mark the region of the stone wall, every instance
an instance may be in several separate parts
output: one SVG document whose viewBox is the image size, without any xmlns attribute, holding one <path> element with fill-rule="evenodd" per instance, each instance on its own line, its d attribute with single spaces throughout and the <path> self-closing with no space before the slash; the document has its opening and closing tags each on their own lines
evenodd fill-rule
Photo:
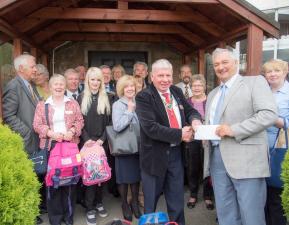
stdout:
<svg viewBox="0 0 289 225">
<path fill-rule="evenodd" d="M 165 58 L 169 60 L 172 64 L 174 69 L 174 83 L 179 81 L 178 75 L 179 73 L 179 69 L 182 64 L 182 55 L 175 50 L 163 43 L 143 43 L 113 42 L 104 43 L 102 42 L 75 42 L 73 43 L 68 43 L 57 49 L 54 54 L 54 69 L 55 73 L 62 73 L 68 68 L 73 68 L 80 64 L 88 65 L 88 51 L 140 51 L 148 53 L 148 61 L 149 67 L 156 60 L 161 58 Z M 53 60 L 51 60 L 51 74 L 53 70 Z"/>
</svg>

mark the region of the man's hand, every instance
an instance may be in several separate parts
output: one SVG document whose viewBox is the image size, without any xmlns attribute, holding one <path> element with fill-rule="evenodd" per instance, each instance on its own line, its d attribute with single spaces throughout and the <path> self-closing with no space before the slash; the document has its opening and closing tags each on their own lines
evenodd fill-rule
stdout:
<svg viewBox="0 0 289 225">
<path fill-rule="evenodd" d="M 283 128 L 284 126 L 284 120 L 282 118 L 278 118 L 275 123 L 275 126 L 278 128 Z"/>
<path fill-rule="evenodd" d="M 189 142 L 192 140 L 193 131 L 191 126 L 186 126 L 182 128 L 182 141 Z"/>
<path fill-rule="evenodd" d="M 228 137 L 233 137 L 234 135 L 234 134 L 230 126 L 225 124 L 221 125 L 216 128 L 216 134 L 221 137 L 230 136 Z"/>
<path fill-rule="evenodd" d="M 192 124 L 191 125 L 193 129 L 193 133 L 195 133 L 197 129 L 198 126 L 203 124 L 202 123 L 201 121 L 197 119 L 193 119 Z"/>
</svg>

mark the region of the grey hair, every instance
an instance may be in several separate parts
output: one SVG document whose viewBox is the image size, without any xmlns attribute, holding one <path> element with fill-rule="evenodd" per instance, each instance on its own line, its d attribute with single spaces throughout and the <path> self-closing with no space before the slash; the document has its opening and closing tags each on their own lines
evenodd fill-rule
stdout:
<svg viewBox="0 0 289 225">
<path fill-rule="evenodd" d="M 166 59 L 160 59 L 156 61 L 152 64 L 152 73 L 153 73 L 158 70 L 162 69 L 166 69 L 171 70 L 172 74 L 173 72 L 173 68 L 171 63 Z"/>
<path fill-rule="evenodd" d="M 73 73 L 78 75 L 79 78 L 79 74 L 75 69 L 71 68 L 68 68 L 70 69 L 65 70 L 64 75 L 65 78 L 67 78 L 68 74 Z"/>
<path fill-rule="evenodd" d="M 49 76 L 49 73 L 47 68 L 42 64 L 38 64 L 36 65 L 37 73 L 47 75 L 45 76 Z"/>
<path fill-rule="evenodd" d="M 108 65 L 102 65 L 98 68 L 100 69 L 101 69 L 101 70 L 106 68 L 111 69 Z"/>
<path fill-rule="evenodd" d="M 147 71 L 148 69 L 148 65 L 144 62 L 139 61 L 135 62 L 135 63 L 133 67 L 133 71 L 135 71 L 138 64 L 139 65 L 143 65 Z"/>
<path fill-rule="evenodd" d="M 52 84 L 55 80 L 59 79 L 63 80 L 63 81 L 65 84 L 66 87 L 66 81 L 65 77 L 61 74 L 52 74 L 54 75 L 50 77 L 49 82 L 49 84 L 50 88 Z"/>
<path fill-rule="evenodd" d="M 22 54 L 18 56 L 14 59 L 14 67 L 16 71 L 19 71 L 20 68 L 19 68 L 22 64 L 22 66 L 26 66 L 27 62 L 29 58 L 33 58 L 35 61 L 35 57 L 29 54 Z"/>
<path fill-rule="evenodd" d="M 212 59 L 213 59 L 218 55 L 224 53 L 228 53 L 232 59 L 237 60 L 238 60 L 238 58 L 236 54 L 230 49 L 226 48 L 217 48 L 213 51 L 212 55 Z"/>
</svg>

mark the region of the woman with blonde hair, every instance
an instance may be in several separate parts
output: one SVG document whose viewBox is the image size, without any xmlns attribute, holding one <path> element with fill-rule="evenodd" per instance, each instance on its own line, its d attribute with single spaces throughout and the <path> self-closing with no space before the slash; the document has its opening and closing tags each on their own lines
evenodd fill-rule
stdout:
<svg viewBox="0 0 289 225">
<path fill-rule="evenodd" d="M 105 129 L 110 122 L 111 107 L 110 103 L 109 98 L 105 90 L 105 87 L 103 75 L 100 69 L 96 67 L 90 67 L 87 72 L 84 83 L 84 91 L 78 98 L 79 105 L 81 106 L 81 110 L 84 120 L 84 127 L 82 131 L 81 138 L 81 145 L 87 145 L 91 144 L 96 143 L 102 146 L 107 150 L 106 136 Z M 102 203 L 102 185 L 93 185 L 85 187 L 84 198 L 87 212 L 86 215 L 86 220 L 88 225 L 92 225 L 96 224 L 96 213 L 97 211 L 100 217 L 106 217 L 108 214 Z"/>
<path fill-rule="evenodd" d="M 123 215 L 126 220 L 132 220 L 132 212 L 136 218 L 139 218 L 141 215 L 138 198 L 139 194 L 139 186 L 141 178 L 140 173 L 139 154 L 132 154 L 130 155 L 124 155 L 116 156 L 115 159 L 116 183 L 117 182 L 122 201 L 122 209 Z M 132 76 L 126 75 L 119 79 L 117 86 L 117 94 L 120 99 L 113 104 L 112 115 L 113 128 L 116 132 L 120 132 L 127 128 L 130 124 L 134 124 L 139 125 L 139 121 L 136 114 L 135 109 L 136 81 Z M 132 193 L 132 197 L 131 206 L 128 204 L 127 199 L 128 187 L 129 185 Z"/>
<path fill-rule="evenodd" d="M 288 63 L 282 60 L 278 59 L 274 59 L 267 62 L 263 65 L 263 69 L 265 77 L 271 89 L 277 104 L 279 118 L 272 127 L 267 128 L 267 132 L 269 144 L 270 152 L 271 156 L 273 156 L 273 152 L 274 146 L 278 133 L 280 129 L 288 129 L 289 119 L 289 84 L 286 78 L 288 71 Z M 270 182 L 270 178 L 267 181 L 267 198 L 265 210 L 266 216 L 266 221 L 267 225 L 283 225 L 287 224 L 287 222 L 283 208 L 281 202 L 281 194 L 283 190 L 283 187 L 277 186 Z M 280 168 L 280 164 L 275 166 Z"/>
</svg>

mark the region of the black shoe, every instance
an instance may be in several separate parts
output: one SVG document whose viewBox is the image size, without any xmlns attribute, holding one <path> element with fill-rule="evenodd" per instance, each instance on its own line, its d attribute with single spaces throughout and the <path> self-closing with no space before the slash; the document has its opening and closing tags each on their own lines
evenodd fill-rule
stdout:
<svg viewBox="0 0 289 225">
<path fill-rule="evenodd" d="M 123 216 L 125 220 L 132 221 L 132 212 L 130 207 L 128 203 L 124 203 L 126 204 L 122 204 L 122 210 Z"/>
<path fill-rule="evenodd" d="M 73 225 L 73 222 L 69 222 L 68 220 L 64 219 L 63 218 L 63 223 L 66 225 Z"/>
<path fill-rule="evenodd" d="M 47 209 L 48 208 L 40 208 L 40 214 L 43 215 L 41 214 L 46 214 L 48 212 Z"/>
<path fill-rule="evenodd" d="M 135 217 L 138 219 L 142 216 L 142 214 L 140 210 L 139 205 L 138 203 L 132 203 L 131 205 L 132 211 Z"/>
<path fill-rule="evenodd" d="M 116 189 L 112 191 L 112 195 L 116 198 L 120 197 L 120 194 L 118 190 Z"/>
<path fill-rule="evenodd" d="M 43 222 L 43 221 L 38 215 L 36 218 L 36 224 L 42 224 Z"/>
<path fill-rule="evenodd" d="M 191 198 L 196 200 L 194 202 L 190 201 L 187 202 L 187 206 L 189 209 L 193 209 L 196 205 L 197 201 L 197 198 Z"/>
</svg>

